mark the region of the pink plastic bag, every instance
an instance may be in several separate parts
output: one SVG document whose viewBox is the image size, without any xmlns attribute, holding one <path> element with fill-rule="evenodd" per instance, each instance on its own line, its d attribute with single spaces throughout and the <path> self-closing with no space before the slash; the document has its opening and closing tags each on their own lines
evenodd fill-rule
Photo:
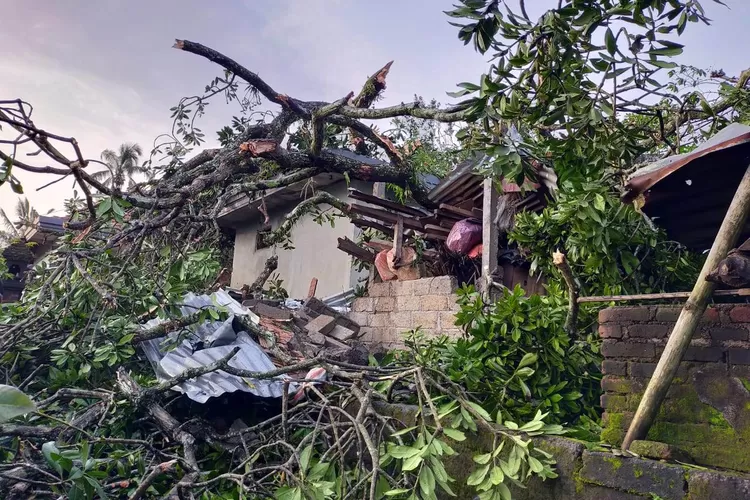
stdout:
<svg viewBox="0 0 750 500">
<path fill-rule="evenodd" d="M 465 219 L 455 223 L 452 228 L 447 238 L 446 246 L 450 251 L 461 254 L 466 254 L 478 244 L 482 242 L 482 226 L 470 219 Z"/>
</svg>

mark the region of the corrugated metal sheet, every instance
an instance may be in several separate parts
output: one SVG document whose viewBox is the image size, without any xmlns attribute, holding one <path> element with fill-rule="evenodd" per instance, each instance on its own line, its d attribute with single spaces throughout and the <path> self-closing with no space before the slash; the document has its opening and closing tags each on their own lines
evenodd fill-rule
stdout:
<svg viewBox="0 0 750 500">
<path fill-rule="evenodd" d="M 249 310 L 238 303 L 224 289 L 209 295 L 186 294 L 180 309 L 182 316 L 188 315 L 200 309 L 212 306 L 226 307 L 231 316 L 224 322 L 206 322 L 196 328 L 175 347 L 169 346 L 169 340 L 176 341 L 178 333 L 173 333 L 167 338 L 154 339 L 141 343 L 145 353 L 151 363 L 159 380 L 163 381 L 175 377 L 187 369 L 204 366 L 223 358 L 237 345 L 241 350 L 229 361 L 229 365 L 236 368 L 258 372 L 267 372 L 275 369 L 273 362 L 257 343 L 245 331 L 235 332 L 233 322 L 235 316 L 247 316 L 255 323 L 259 323 L 259 318 Z M 283 380 L 289 377 L 283 376 L 268 380 L 257 380 L 240 378 L 222 371 L 216 371 L 185 382 L 173 388 L 200 403 L 204 403 L 210 398 L 229 392 L 242 391 L 251 393 L 261 397 L 281 397 L 283 393 Z M 141 326 L 146 330 L 161 324 L 162 320 L 154 319 Z M 290 391 L 296 389 L 296 384 L 290 384 Z M 201 344 L 206 348 L 197 348 Z"/>
<path fill-rule="evenodd" d="M 740 124 L 731 124 L 689 153 L 666 158 L 640 169 L 631 175 L 622 201 L 631 202 L 643 194 L 643 210 L 659 226 L 666 230 L 670 238 L 698 251 L 710 248 L 743 175 L 750 164 L 750 127 Z M 742 239 L 750 238 L 750 221 L 741 234 Z"/>
<path fill-rule="evenodd" d="M 336 295 L 333 295 L 321 300 L 328 306 L 334 308 L 348 308 L 354 299 L 355 297 L 355 291 L 353 287 L 349 289 Z"/>
</svg>

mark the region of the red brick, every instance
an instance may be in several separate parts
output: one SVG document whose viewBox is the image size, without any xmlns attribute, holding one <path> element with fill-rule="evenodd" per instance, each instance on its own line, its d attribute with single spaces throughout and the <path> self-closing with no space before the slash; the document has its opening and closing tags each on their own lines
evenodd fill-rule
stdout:
<svg viewBox="0 0 750 500">
<path fill-rule="evenodd" d="M 615 324 L 604 324 L 599 326 L 599 334 L 601 338 L 622 338 L 622 326 Z"/>
<path fill-rule="evenodd" d="M 709 333 L 712 339 L 718 341 L 726 341 L 735 340 L 740 341 L 748 339 L 748 330 L 741 328 L 716 327 L 708 330 Z"/>
<path fill-rule="evenodd" d="M 656 312 L 655 321 L 660 322 L 676 322 L 679 316 L 681 311 L 681 307 L 659 307 Z"/>
<path fill-rule="evenodd" d="M 689 347 L 683 359 L 689 361 L 716 362 L 723 360 L 724 349 L 717 347 Z"/>
<path fill-rule="evenodd" d="M 647 307 L 615 307 L 605 309 L 599 312 L 599 323 L 620 322 L 641 322 L 650 321 L 653 312 Z"/>
<path fill-rule="evenodd" d="M 618 375 L 625 376 L 627 373 L 627 362 L 622 361 L 604 360 L 602 363 L 602 373 L 610 375 Z"/>
<path fill-rule="evenodd" d="M 707 308 L 703 315 L 702 320 L 704 322 L 709 322 L 714 323 L 720 321 L 720 313 L 718 309 L 713 307 L 709 307 L 711 308 Z"/>
<path fill-rule="evenodd" d="M 642 384 L 636 381 L 626 378 L 609 375 L 605 375 L 601 381 L 601 387 L 604 392 L 627 394 L 640 391 L 642 388 Z"/>
<path fill-rule="evenodd" d="M 646 338 L 665 338 L 671 330 L 671 327 L 667 325 L 649 324 L 640 324 L 628 326 L 627 331 L 629 337 Z"/>
<path fill-rule="evenodd" d="M 619 342 L 610 340 L 606 340 L 602 342 L 601 351 L 602 355 L 607 358 L 644 358 L 653 359 L 655 355 L 655 348 L 653 344 L 645 343 L 637 343 Z"/>
<path fill-rule="evenodd" d="M 629 362 L 629 376 L 635 378 L 650 378 L 653 374 L 656 367 L 656 363 L 647 363 Z"/>
<path fill-rule="evenodd" d="M 750 323 L 750 306 L 734 306 L 729 312 L 730 319 L 735 322 L 743 322 Z"/>
<path fill-rule="evenodd" d="M 735 348 L 733 349 L 729 349 L 728 355 L 730 364 L 750 365 L 750 349 Z"/>
</svg>

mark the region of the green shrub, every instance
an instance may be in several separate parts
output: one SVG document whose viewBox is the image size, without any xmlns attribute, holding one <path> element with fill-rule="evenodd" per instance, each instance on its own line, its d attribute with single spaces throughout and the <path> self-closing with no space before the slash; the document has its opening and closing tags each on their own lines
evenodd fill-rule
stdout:
<svg viewBox="0 0 750 500">
<path fill-rule="evenodd" d="M 501 298 L 488 307 L 473 287 L 465 287 L 458 292 L 461 309 L 457 314 L 457 325 L 463 327 L 467 335 L 455 341 L 447 338 L 427 339 L 418 331 L 410 335 L 408 344 L 419 364 L 443 374 L 460 385 L 490 413 L 500 412 L 504 419 L 527 420 L 538 411 L 550 412 L 549 422 L 572 425 L 582 416 L 598 418 L 600 376 L 598 346 L 593 339 L 574 340 L 562 329 L 566 316 L 566 301 L 558 287 L 551 285 L 547 295 L 527 297 L 519 286 L 512 290 L 505 290 Z"/>
</svg>

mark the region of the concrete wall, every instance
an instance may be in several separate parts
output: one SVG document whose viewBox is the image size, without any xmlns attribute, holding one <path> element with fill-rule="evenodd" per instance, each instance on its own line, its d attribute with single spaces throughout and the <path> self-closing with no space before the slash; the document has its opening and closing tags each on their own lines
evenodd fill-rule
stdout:
<svg viewBox="0 0 750 500">
<path fill-rule="evenodd" d="M 239 288 L 244 284 L 251 284 L 263 269 L 266 259 L 275 253 L 280 257 L 277 271 L 284 282 L 283 286 L 292 298 L 306 298 L 312 277 L 318 277 L 317 296 L 321 298 L 342 292 L 356 285 L 361 275 L 356 273 L 352 266 L 352 257 L 337 249 L 337 238 L 342 237 L 356 238 L 359 230 L 345 218 L 337 218 L 333 228 L 328 225 L 319 225 L 309 215 L 302 218 L 293 228 L 291 237 L 294 249 L 270 248 L 256 249 L 256 237 L 260 223 L 255 221 L 236 228 L 236 233 L 231 284 L 232 288 Z M 342 182 L 334 185 L 328 186 L 324 189 L 342 200 L 348 200 L 346 183 Z M 287 210 L 279 210 L 268 214 L 275 229 L 286 214 Z M 329 206 L 320 206 L 323 210 Z"/>
<path fill-rule="evenodd" d="M 750 305 L 723 305 L 708 308 L 657 417 L 647 439 L 677 446 L 699 464 L 750 472 L 750 368 Z M 680 312 L 680 307 L 611 307 L 601 311 L 599 317 L 603 356 L 602 405 L 605 410 L 603 439 L 615 445 L 621 442 Z"/>
<path fill-rule="evenodd" d="M 583 443 L 562 437 L 531 437 L 535 447 L 552 454 L 556 462 L 557 478 L 544 481 L 532 479 L 524 490 L 511 485 L 512 499 L 517 500 L 669 500 L 745 500 L 750 498 L 750 478 L 730 473 L 710 470 L 699 470 L 659 461 L 598 451 L 589 451 Z M 468 476 L 479 467 L 473 460 L 473 456 L 493 451 L 494 434 L 481 428 L 477 433 L 466 432 L 467 439 L 461 442 L 448 441 L 457 454 L 450 457 L 444 456 L 445 469 L 456 481 L 450 485 L 457 497 L 451 497 L 443 493 L 438 494 L 438 498 L 450 498 L 469 499 L 476 498 L 476 491 L 465 484 Z M 391 416 L 406 426 L 415 425 L 416 407 L 404 405 L 378 405 L 378 411 Z"/>
<path fill-rule="evenodd" d="M 369 285 L 368 296 L 355 299 L 352 305 L 351 319 L 359 323 L 362 328 L 362 340 L 366 343 L 381 344 L 385 347 L 393 347 L 402 346 L 405 332 L 421 327 L 427 334 L 437 336 L 442 335 L 457 336 L 462 333 L 455 325 L 455 313 L 458 309 L 456 292 L 457 284 L 455 278 L 448 276 L 441 276 L 410 281 L 394 281 Z"/>
</svg>

